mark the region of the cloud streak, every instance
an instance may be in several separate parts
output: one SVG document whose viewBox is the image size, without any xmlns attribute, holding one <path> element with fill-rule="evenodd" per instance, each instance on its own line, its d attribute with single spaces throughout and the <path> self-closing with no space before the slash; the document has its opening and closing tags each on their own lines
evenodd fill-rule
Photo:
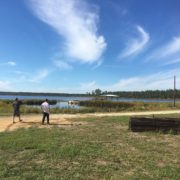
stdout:
<svg viewBox="0 0 180 180">
<path fill-rule="evenodd" d="M 174 75 L 176 75 L 177 79 L 176 81 L 177 85 L 180 84 L 180 69 L 175 69 L 171 70 L 162 72 L 158 72 L 154 74 L 152 74 L 145 76 L 139 76 L 121 79 L 116 83 L 108 85 L 109 86 L 103 86 L 99 84 L 96 83 L 96 81 L 94 81 L 87 83 L 82 83 L 80 86 L 79 90 L 82 92 L 91 92 L 91 91 L 96 89 L 99 88 L 104 91 L 136 91 L 155 90 L 160 90 L 173 89 L 174 82 L 173 79 Z M 179 87 L 176 88 L 180 88 L 180 85 Z"/>
<path fill-rule="evenodd" d="M 168 64 L 173 64 L 178 62 L 179 61 L 180 53 L 180 37 L 174 37 L 171 41 L 164 45 L 163 45 L 156 50 L 155 50 L 146 58 L 146 62 L 147 62 L 155 60 L 163 60 L 165 65 Z"/>
<path fill-rule="evenodd" d="M 68 0 L 68 2 L 65 0 L 30 0 L 32 9 L 33 11 L 39 19 L 46 23 L 54 29 L 59 35 L 65 39 L 65 50 L 66 56 L 79 61 L 83 63 L 91 63 L 99 60 L 105 50 L 107 45 L 103 36 L 97 34 L 97 25 L 99 17 L 97 11 L 92 9 L 88 3 L 82 0 Z"/>
<path fill-rule="evenodd" d="M 15 66 L 16 66 L 16 62 L 12 61 L 10 61 L 6 63 L 8 64 L 6 65 Z"/>
<path fill-rule="evenodd" d="M 180 37 L 174 37 L 176 38 L 172 38 L 174 39 L 168 44 L 159 51 L 161 52 L 159 52 L 161 57 L 165 57 L 173 54 L 178 54 L 176 53 L 180 54 Z"/>
<path fill-rule="evenodd" d="M 41 69 L 43 70 L 39 70 L 35 75 L 32 75 L 34 76 L 30 78 L 29 81 L 34 83 L 38 83 L 42 81 L 42 80 L 48 76 L 49 72 L 47 69 Z"/>
<path fill-rule="evenodd" d="M 180 63 L 180 58 L 172 60 L 170 60 L 167 62 L 162 65 L 170 65 Z"/>
<path fill-rule="evenodd" d="M 127 47 L 125 49 L 119 56 L 120 59 L 130 57 L 130 56 L 138 54 L 141 50 L 142 51 L 147 44 L 149 42 L 150 38 L 149 34 L 146 32 L 145 31 L 141 26 L 136 26 L 137 31 L 138 33 L 138 37 L 128 40 Z"/>
<path fill-rule="evenodd" d="M 17 65 L 16 62 L 12 61 L 8 61 L 8 62 L 1 63 L 0 66 L 16 66 Z"/>
<path fill-rule="evenodd" d="M 90 81 L 92 82 L 81 83 L 80 85 L 80 89 L 81 91 L 85 91 L 88 92 L 93 90 L 97 88 L 97 85 L 95 81 Z"/>
<path fill-rule="evenodd" d="M 161 90 L 165 89 L 169 89 L 173 88 L 173 78 L 175 74 L 177 77 L 180 77 L 180 69 L 173 69 L 175 70 L 171 70 L 162 72 L 158 72 L 158 73 L 145 76 L 129 77 L 131 78 L 122 79 L 118 82 L 111 86 L 110 89 L 114 91 L 134 91 L 151 90 L 157 90 L 157 89 Z M 180 83 L 180 79 L 178 78 L 177 79 L 177 84 L 179 84 Z M 178 86 L 177 88 L 179 88 Z"/>
<path fill-rule="evenodd" d="M 0 81 L 0 91 L 9 90 L 10 88 L 10 83 L 7 81 Z"/>
<path fill-rule="evenodd" d="M 55 60 L 54 63 L 57 68 L 58 66 L 58 69 L 63 70 L 71 70 L 74 68 L 72 66 L 67 63 L 63 61 Z"/>
</svg>

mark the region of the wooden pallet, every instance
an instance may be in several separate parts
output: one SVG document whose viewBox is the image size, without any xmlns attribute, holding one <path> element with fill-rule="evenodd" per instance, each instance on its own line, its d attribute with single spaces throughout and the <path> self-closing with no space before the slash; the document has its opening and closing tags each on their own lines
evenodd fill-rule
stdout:
<svg viewBox="0 0 180 180">
<path fill-rule="evenodd" d="M 152 131 L 158 131 L 167 132 L 172 130 L 174 132 L 180 132 L 180 118 L 165 118 L 147 117 L 130 117 L 129 125 L 129 129 L 133 131 L 134 132 Z"/>
</svg>

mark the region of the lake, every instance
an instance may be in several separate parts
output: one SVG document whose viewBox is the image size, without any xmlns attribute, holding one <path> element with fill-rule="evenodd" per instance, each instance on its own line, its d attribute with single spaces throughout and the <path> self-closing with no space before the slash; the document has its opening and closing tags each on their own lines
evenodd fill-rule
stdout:
<svg viewBox="0 0 180 180">
<path fill-rule="evenodd" d="M 16 95 L 18 96 L 14 95 L 0 95 L 0 100 L 15 100 L 13 99 L 17 98 L 21 100 L 26 99 L 38 99 L 43 100 L 47 99 L 52 100 L 57 100 L 57 104 L 55 105 L 51 105 L 51 107 L 66 108 L 80 108 L 80 106 L 78 105 L 70 104 L 67 102 L 74 100 L 82 101 L 85 100 L 90 100 L 94 98 L 90 97 L 85 97 L 71 96 L 65 97 L 67 96 L 24 96 Z M 37 107 L 36 105 L 35 107 Z"/>
<path fill-rule="evenodd" d="M 9 95 L 0 95 L 0 100 L 4 100 L 6 99 L 10 100 L 14 100 L 16 97 L 20 99 L 20 100 L 25 99 L 40 99 L 45 100 L 46 98 L 50 100 L 57 100 L 57 104 L 52 107 L 69 108 L 81 108 L 77 105 L 72 105 L 68 104 L 68 101 L 79 100 L 77 101 L 91 100 L 94 98 L 92 97 L 86 97 L 70 96 L 66 97 L 68 96 L 31 96 Z M 173 99 L 146 99 L 128 98 L 118 98 L 120 97 L 112 98 L 108 97 L 107 100 L 122 102 L 168 102 L 173 103 Z M 180 100 L 176 100 L 176 102 L 180 102 Z"/>
<path fill-rule="evenodd" d="M 68 101 L 77 100 L 81 101 L 82 100 L 89 100 L 93 98 L 89 97 L 85 97 L 71 96 L 65 97 L 67 96 L 28 96 L 12 95 L 0 95 L 0 99 L 3 100 L 3 99 L 14 100 L 15 98 L 22 99 L 40 99 L 44 100 L 47 99 L 51 100 L 64 101 Z"/>
</svg>

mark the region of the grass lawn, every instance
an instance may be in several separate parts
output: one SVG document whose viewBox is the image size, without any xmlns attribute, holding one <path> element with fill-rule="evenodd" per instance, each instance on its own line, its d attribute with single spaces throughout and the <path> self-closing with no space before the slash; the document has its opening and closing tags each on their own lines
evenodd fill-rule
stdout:
<svg viewBox="0 0 180 180">
<path fill-rule="evenodd" d="M 35 127 L 27 129 L 21 129 L 11 132 L 0 133 L 0 179 L 65 179 L 139 179 L 157 179 L 155 180 L 167 179 L 180 180 L 180 136 L 178 135 L 155 133 L 157 132 L 143 133 L 134 133 L 128 130 L 129 117 L 108 117 L 98 118 L 72 119 L 72 121 L 79 122 L 78 125 L 63 127 L 56 127 L 39 129 Z"/>
</svg>

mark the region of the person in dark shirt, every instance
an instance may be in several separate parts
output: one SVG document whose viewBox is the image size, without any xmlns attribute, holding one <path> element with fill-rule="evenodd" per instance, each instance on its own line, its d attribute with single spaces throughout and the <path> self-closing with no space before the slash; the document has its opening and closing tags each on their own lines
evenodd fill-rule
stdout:
<svg viewBox="0 0 180 180">
<path fill-rule="evenodd" d="M 19 117 L 19 121 L 23 121 L 21 119 L 20 112 L 20 108 L 21 102 L 17 99 L 19 98 L 16 98 L 12 105 L 13 107 L 14 112 L 13 113 L 13 123 L 15 123 L 15 118 L 16 116 Z"/>
</svg>

